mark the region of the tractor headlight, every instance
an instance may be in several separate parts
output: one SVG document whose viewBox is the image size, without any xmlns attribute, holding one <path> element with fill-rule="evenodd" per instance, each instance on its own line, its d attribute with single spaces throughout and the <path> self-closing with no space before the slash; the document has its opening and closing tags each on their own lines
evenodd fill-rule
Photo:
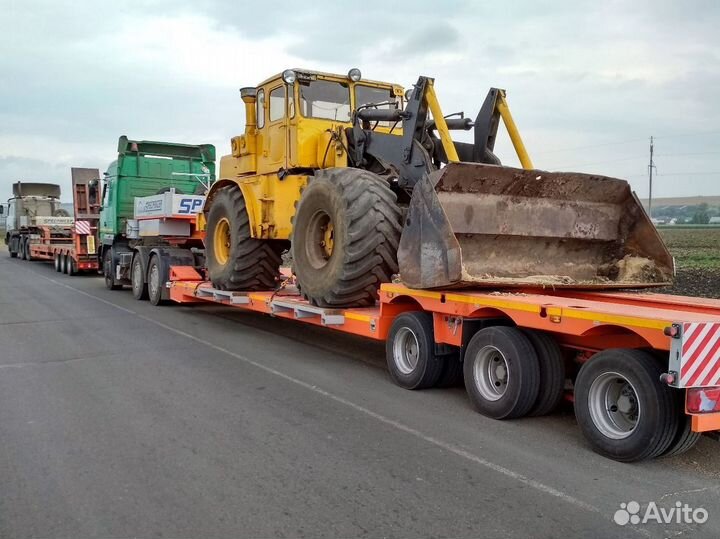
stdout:
<svg viewBox="0 0 720 539">
<path fill-rule="evenodd" d="M 353 82 L 357 82 L 361 80 L 361 73 L 360 69 L 356 68 L 353 68 L 349 70 L 348 74 L 348 78 Z"/>
<path fill-rule="evenodd" d="M 297 76 L 295 71 L 291 69 L 286 69 L 282 74 L 282 78 L 285 83 L 290 85 L 295 83 Z"/>
</svg>

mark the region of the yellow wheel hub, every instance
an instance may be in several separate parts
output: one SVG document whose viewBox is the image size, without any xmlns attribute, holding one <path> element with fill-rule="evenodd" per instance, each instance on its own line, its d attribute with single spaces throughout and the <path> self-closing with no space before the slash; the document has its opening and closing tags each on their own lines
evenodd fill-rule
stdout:
<svg viewBox="0 0 720 539">
<path fill-rule="evenodd" d="M 213 233 L 213 239 L 214 255 L 216 260 L 220 265 L 224 265 L 228 262 L 230 255 L 231 240 L 230 225 L 228 218 L 223 217 L 218 222 Z"/>
<path fill-rule="evenodd" d="M 323 238 L 322 245 L 326 258 L 330 258 L 332 254 L 334 243 L 334 228 L 332 222 L 328 221 L 325 227 Z"/>
</svg>

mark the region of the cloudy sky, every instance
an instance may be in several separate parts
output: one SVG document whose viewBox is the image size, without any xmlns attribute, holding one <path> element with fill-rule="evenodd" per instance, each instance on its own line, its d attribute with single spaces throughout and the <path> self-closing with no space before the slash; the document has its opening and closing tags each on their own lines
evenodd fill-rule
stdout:
<svg viewBox="0 0 720 539">
<path fill-rule="evenodd" d="M 500 2 L 451 0 L 295 2 L 245 2 L 241 0 L 158 0 L 114 2 L 90 1 L 0 0 L 0 200 L 7 200 L 14 180 L 61 182 L 67 200 L 71 165 L 104 168 L 113 159 L 119 134 L 133 138 L 216 144 L 219 156 L 229 152 L 229 137 L 243 132 L 244 112 L 237 90 L 293 66 L 344 73 L 351 67 L 360 67 L 365 77 L 409 85 L 421 74 L 434 77 L 445 114 L 463 109 L 474 117 L 490 86 L 506 88 L 511 109 L 537 168 L 601 173 L 629 180 L 640 196 L 646 196 L 649 136 L 656 136 L 656 196 L 720 195 L 720 3 L 713 0 L 553 1 L 532 0 Z M 496 147 L 505 164 L 518 164 L 505 136 Z"/>
</svg>

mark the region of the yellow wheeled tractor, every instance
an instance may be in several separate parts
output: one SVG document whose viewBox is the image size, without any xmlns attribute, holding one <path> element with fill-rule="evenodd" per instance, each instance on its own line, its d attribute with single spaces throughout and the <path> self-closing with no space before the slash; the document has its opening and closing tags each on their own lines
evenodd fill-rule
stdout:
<svg viewBox="0 0 720 539">
<path fill-rule="evenodd" d="M 258 290 L 277 286 L 282 253 L 289 249 L 299 289 L 312 304 L 329 307 L 373 305 L 379 285 L 398 273 L 405 284 L 415 288 L 474 286 L 637 287 L 665 285 L 673 274 L 673 261 L 627 182 L 606 177 L 534 170 L 508 109 L 504 90 L 491 89 L 474 121 L 461 113 L 443 117 L 431 79 L 422 76 L 406 94 L 399 85 L 362 79 L 356 68 L 345 76 L 290 69 L 240 93 L 246 108 L 245 134 L 232 138 L 232 154 L 221 158 L 219 180 L 212 187 L 205 205 L 207 267 L 214 287 L 229 290 Z M 504 123 L 524 169 L 503 167 L 493 151 L 500 118 Z M 474 130 L 474 143 L 454 142 L 450 130 Z"/>
</svg>

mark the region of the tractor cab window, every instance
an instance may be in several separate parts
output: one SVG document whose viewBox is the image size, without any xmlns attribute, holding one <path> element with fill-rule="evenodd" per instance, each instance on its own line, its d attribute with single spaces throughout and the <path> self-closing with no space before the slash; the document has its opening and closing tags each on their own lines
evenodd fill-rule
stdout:
<svg viewBox="0 0 720 539">
<path fill-rule="evenodd" d="M 285 85 L 272 90 L 269 94 L 270 104 L 269 121 L 272 122 L 284 118 L 285 114 Z"/>
<path fill-rule="evenodd" d="M 367 105 L 376 105 L 368 108 L 391 109 L 399 108 L 398 98 L 394 96 L 392 89 L 366 86 L 360 84 L 355 86 L 355 106 L 356 110 Z M 377 122 L 381 127 L 392 127 L 392 122 Z"/>
<path fill-rule="evenodd" d="M 301 114 L 305 117 L 332 120 L 343 122 L 349 122 L 351 118 L 350 97 L 349 87 L 347 83 L 319 80 L 312 81 L 299 81 L 299 93 Z"/>
</svg>

